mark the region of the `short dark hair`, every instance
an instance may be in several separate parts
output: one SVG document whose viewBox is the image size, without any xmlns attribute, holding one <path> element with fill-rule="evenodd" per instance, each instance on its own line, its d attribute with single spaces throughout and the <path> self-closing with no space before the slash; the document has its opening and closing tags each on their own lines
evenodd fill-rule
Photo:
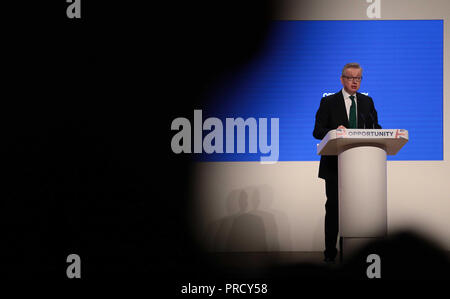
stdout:
<svg viewBox="0 0 450 299">
<path fill-rule="evenodd" d="M 345 74 L 345 70 L 349 68 L 354 68 L 361 69 L 361 74 L 363 70 L 359 63 L 347 63 L 344 67 L 342 71 L 342 76 L 346 75 Z"/>
</svg>

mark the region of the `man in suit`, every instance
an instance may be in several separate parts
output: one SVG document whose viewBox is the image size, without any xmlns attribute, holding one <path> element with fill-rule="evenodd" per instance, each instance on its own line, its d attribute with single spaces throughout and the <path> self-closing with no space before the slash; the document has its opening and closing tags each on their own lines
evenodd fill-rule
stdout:
<svg viewBox="0 0 450 299">
<path fill-rule="evenodd" d="M 336 93 L 321 99 L 320 106 L 316 114 L 315 124 L 313 136 L 318 139 L 323 139 L 329 131 L 339 128 L 369 128 L 380 129 L 381 127 L 378 123 L 377 115 L 372 98 L 357 92 L 360 86 L 362 78 L 362 67 L 357 63 L 349 63 L 344 66 L 340 80 L 343 86 L 342 90 Z M 339 228 L 338 207 L 338 161 L 337 156 L 322 156 L 320 161 L 319 174 L 319 178 L 325 179 L 325 185 L 327 201 L 325 207 L 326 212 L 325 217 L 325 262 L 334 262 L 337 252 L 336 245 Z"/>
</svg>

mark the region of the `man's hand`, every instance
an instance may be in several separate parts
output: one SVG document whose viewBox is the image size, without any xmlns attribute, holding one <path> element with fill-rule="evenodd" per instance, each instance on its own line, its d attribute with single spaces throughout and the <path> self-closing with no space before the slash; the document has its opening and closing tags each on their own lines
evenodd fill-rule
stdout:
<svg viewBox="0 0 450 299">
<path fill-rule="evenodd" d="M 338 129 L 346 129 L 346 127 L 342 125 L 341 125 L 336 128 Z"/>
</svg>

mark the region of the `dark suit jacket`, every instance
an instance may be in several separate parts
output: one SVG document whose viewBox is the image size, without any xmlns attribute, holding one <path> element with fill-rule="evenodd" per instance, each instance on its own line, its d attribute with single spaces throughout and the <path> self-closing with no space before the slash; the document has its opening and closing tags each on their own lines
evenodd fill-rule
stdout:
<svg viewBox="0 0 450 299">
<path fill-rule="evenodd" d="M 328 132 L 335 129 L 340 125 L 342 125 L 348 128 L 349 124 L 343 96 L 342 90 L 334 94 L 323 98 L 321 100 L 320 106 L 316 114 L 315 125 L 313 133 L 313 136 L 318 139 L 323 139 Z M 358 128 L 374 129 L 381 129 L 381 127 L 378 123 L 378 119 L 372 98 L 357 92 L 357 112 L 358 116 L 357 120 Z M 333 178 L 337 178 L 338 172 L 337 163 L 337 156 L 321 156 L 319 171 L 319 177 L 324 179 Z"/>
</svg>

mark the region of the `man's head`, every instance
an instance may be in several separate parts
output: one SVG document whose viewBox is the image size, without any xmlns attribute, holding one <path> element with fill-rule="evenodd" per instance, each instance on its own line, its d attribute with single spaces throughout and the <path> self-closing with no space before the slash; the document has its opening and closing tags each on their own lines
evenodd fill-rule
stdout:
<svg viewBox="0 0 450 299">
<path fill-rule="evenodd" d="M 350 94 L 354 94 L 360 88 L 360 84 L 362 79 L 362 70 L 361 66 L 357 63 L 349 63 L 344 66 L 344 67 L 342 71 L 341 80 L 341 82 L 346 92 Z"/>
</svg>

